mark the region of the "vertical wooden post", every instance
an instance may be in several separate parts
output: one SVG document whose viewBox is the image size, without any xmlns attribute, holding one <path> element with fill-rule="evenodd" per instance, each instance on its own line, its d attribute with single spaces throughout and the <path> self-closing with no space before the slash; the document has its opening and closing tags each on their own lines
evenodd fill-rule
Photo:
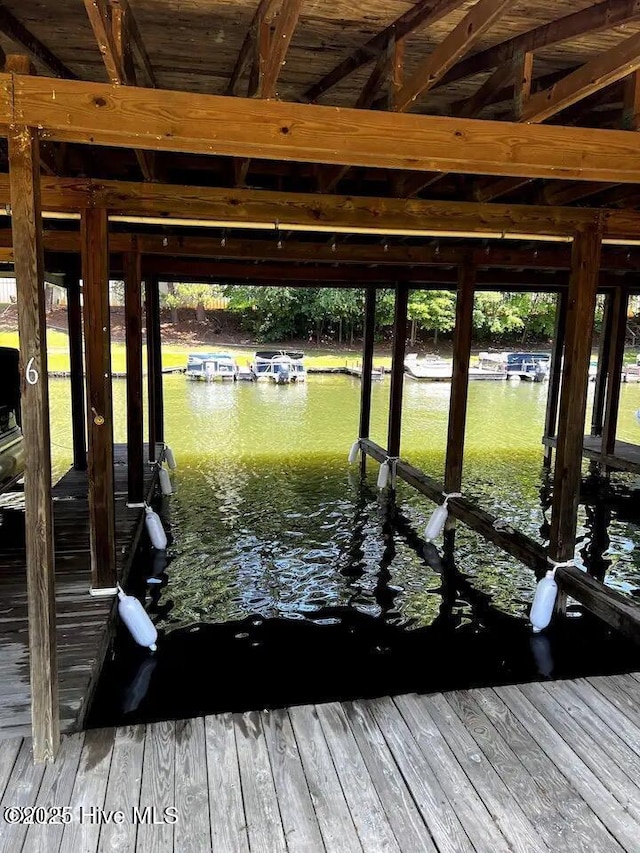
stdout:
<svg viewBox="0 0 640 853">
<path fill-rule="evenodd" d="M 84 325 L 87 332 L 85 336 L 85 351 L 88 417 L 88 481 L 92 584 L 92 590 L 111 589 L 116 586 L 113 439 L 112 384 L 111 376 L 108 253 L 108 226 L 106 209 L 88 208 L 82 212 L 81 227 L 81 241 L 83 280 Z"/>
<path fill-rule="evenodd" d="M 22 381 L 21 386 L 22 425 L 25 441 L 25 515 L 32 728 L 34 760 L 40 762 L 53 760 L 60 744 L 56 639 L 55 575 L 51 489 L 51 471 L 44 276 L 40 195 L 40 175 L 38 138 L 35 129 L 17 126 L 12 128 L 8 140 L 9 170 L 12 213 L 12 232 L 16 281 Z M 8 57 L 7 71 L 29 70 L 28 60 L 23 57 Z"/>
<path fill-rule="evenodd" d="M 565 349 L 562 376 L 551 522 L 550 556 L 557 561 L 572 559 L 574 553 L 581 474 L 588 378 L 601 250 L 601 228 L 591 227 L 576 233 L 573 244 L 568 301 Z"/>
<path fill-rule="evenodd" d="M 601 436 L 603 428 L 607 381 L 611 343 L 613 335 L 613 293 L 609 292 L 605 297 L 601 336 L 599 346 L 597 370 L 595 384 L 591 424 L 591 436 Z"/>
<path fill-rule="evenodd" d="M 614 293 L 611 313 L 612 317 L 613 337 L 610 345 L 604 421 L 602 437 L 602 454 L 613 454 L 615 449 L 615 442 L 618 414 L 622 368 L 623 366 L 627 319 L 628 293 L 626 288 L 617 286 Z"/>
<path fill-rule="evenodd" d="M 149 461 L 156 461 L 155 444 L 164 441 L 164 421 L 161 346 L 159 292 L 159 284 L 157 276 L 148 276 L 145 283 L 145 305 L 146 315 L 147 349 L 148 392 L 149 402 Z"/>
<path fill-rule="evenodd" d="M 391 375 L 390 401 L 387 448 L 390 457 L 399 457 L 401 440 L 402 402 L 403 396 L 404 365 L 405 355 L 409 289 L 407 283 L 399 282 L 396 286 Z"/>
<path fill-rule="evenodd" d="M 370 434 L 370 427 L 373 359 L 376 305 L 376 287 L 370 287 L 365 290 L 365 308 L 363 342 L 360 411 L 359 438 L 368 438 Z M 364 476 L 366 469 L 366 455 L 361 453 L 361 472 Z"/>
<path fill-rule="evenodd" d="M 82 315 L 80 295 L 80 279 L 79 270 L 74 263 L 74 268 L 69 269 L 67 273 L 67 300 L 70 370 L 71 402 L 73 448 L 74 469 L 79 470 L 87 470 L 85 393 L 84 379 L 82 324 Z"/>
<path fill-rule="evenodd" d="M 468 392 L 468 383 L 471 343 L 472 337 L 475 275 L 475 268 L 469 260 L 463 260 L 458 269 L 458 286 L 456 306 L 456 318 L 453 347 L 453 367 L 448 424 L 448 432 L 445 468 L 445 492 L 461 491 Z"/>
<path fill-rule="evenodd" d="M 563 290 L 558 293 L 557 298 L 554 334 L 550 365 L 548 390 L 544 429 L 544 438 L 554 437 L 556 432 L 563 352 L 566 326 L 567 304 L 567 292 Z M 553 449 L 545 444 L 543 460 L 543 464 L 546 469 L 550 469 L 552 459 Z"/>
<path fill-rule="evenodd" d="M 127 449 L 128 471 L 128 503 L 133 505 L 144 503 L 144 464 L 143 403 L 142 398 L 143 388 L 142 365 L 142 286 L 140 253 L 134 250 L 124 255 L 123 262 L 125 282 L 125 314 L 127 385 Z"/>
</svg>

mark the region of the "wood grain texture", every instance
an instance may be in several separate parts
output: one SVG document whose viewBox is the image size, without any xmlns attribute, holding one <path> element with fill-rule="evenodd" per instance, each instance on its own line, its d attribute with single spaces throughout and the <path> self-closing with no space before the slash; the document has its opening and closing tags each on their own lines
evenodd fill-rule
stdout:
<svg viewBox="0 0 640 853">
<path fill-rule="evenodd" d="M 474 848 L 458 817 L 455 806 L 446 795 L 438 778 L 430 773 L 425 773 L 424 758 L 408 726 L 391 699 L 379 699 L 367 703 L 372 710 L 374 717 L 403 776 L 412 793 L 414 799 L 440 853 L 470 851 Z"/>
<path fill-rule="evenodd" d="M 202 717 L 196 719 L 176 721 L 175 726 L 176 747 L 175 752 L 175 804 L 178 809 L 178 819 L 175 825 L 174 848 L 182 853 L 205 853 L 212 850 L 207 771 L 207 760 L 204 721 Z"/>
<path fill-rule="evenodd" d="M 205 725 L 210 812 L 213 847 L 216 853 L 248 853 L 249 847 L 238 760 L 235 729 L 233 718 L 230 713 L 205 717 Z"/>
<path fill-rule="evenodd" d="M 106 812 L 122 810 L 127 817 L 122 823 L 110 822 L 101 827 L 98 849 L 100 853 L 111 851 L 128 851 L 135 848 L 137 825 L 132 818 L 132 808 L 140 806 L 140 791 L 141 787 L 145 733 L 145 727 L 140 725 L 120 727 L 116 730 L 104 806 Z"/>
<path fill-rule="evenodd" d="M 271 851 L 278 853 L 287 849 L 286 843 L 267 745 L 259 712 L 254 711 L 233 715 L 236 732 L 236 741 L 247 831 L 250 849 Z"/>
<path fill-rule="evenodd" d="M 59 745 L 58 690 L 56 646 L 55 584 L 52 506 L 51 501 L 51 464 L 46 326 L 44 291 L 44 259 L 41 232 L 42 226 L 40 196 L 38 138 L 34 131 L 22 126 L 9 137 L 9 174 L 20 347 L 22 427 L 25 451 L 25 501 L 26 563 L 29 609 L 29 635 L 34 755 L 37 761 L 52 761 Z"/>
<path fill-rule="evenodd" d="M 268 747 L 271 767 L 288 851 L 305 851 L 324 850 L 324 844 L 306 780 L 292 725 L 286 710 L 275 710 L 262 713 L 262 723 Z"/>
<path fill-rule="evenodd" d="M 165 809 L 174 808 L 177 803 L 175 787 L 175 724 L 172 720 L 148 724 L 146 728 L 140 797 L 140 808 L 155 807 L 159 815 L 163 815 Z M 136 850 L 140 853 L 174 853 L 174 824 L 167 822 L 155 825 L 143 824 L 138 826 L 136 841 Z"/>
<path fill-rule="evenodd" d="M 614 182 L 640 183 L 640 156 L 631 134 L 623 131 L 537 125 L 345 109 L 120 86 L 65 80 L 50 81 L 19 75 L 12 76 L 0 75 L 0 87 L 13 91 L 13 98 L 5 99 L 0 116 L 0 123 L 41 126 L 50 140 L 147 149 L 420 171 L 542 178 L 556 178 Z"/>
<path fill-rule="evenodd" d="M 124 255 L 125 279 L 125 331 L 126 353 L 127 395 L 127 447 L 128 469 L 128 503 L 139 503 L 144 500 L 143 413 L 142 298 L 141 258 L 138 252 L 133 251 Z"/>
<path fill-rule="evenodd" d="M 322 835 L 325 848 L 330 853 L 346 853 L 363 849 L 356 830 L 329 750 L 316 711 L 313 707 L 296 707 L 288 710 L 292 724 L 308 787 Z"/>
<path fill-rule="evenodd" d="M 110 319 L 108 289 L 108 229 L 106 211 L 102 209 L 90 209 L 83 212 L 81 223 L 84 326 L 87 331 L 85 338 L 85 361 L 87 393 L 88 466 L 92 585 L 97 588 L 115 587 L 116 581 L 113 446 L 113 411 L 111 378 Z"/>
<path fill-rule="evenodd" d="M 32 742 L 28 739 L 23 739 L 13 770 L 14 783 L 8 785 L 0 804 L 0 814 L 7 807 L 26 807 L 36 800 L 44 774 L 45 766 L 42 762 L 34 763 L 34 756 L 32 750 Z M 28 828 L 25 820 L 13 824 L 3 819 L 0 822 L 0 853 L 11 853 L 22 848 Z"/>
<path fill-rule="evenodd" d="M 556 434 L 563 354 L 566 327 L 567 293 L 563 291 L 557 295 L 553 340 L 549 372 L 549 378 L 545 415 L 544 436 Z M 545 445 L 544 452 L 544 468 L 551 468 L 552 449 Z"/>
</svg>

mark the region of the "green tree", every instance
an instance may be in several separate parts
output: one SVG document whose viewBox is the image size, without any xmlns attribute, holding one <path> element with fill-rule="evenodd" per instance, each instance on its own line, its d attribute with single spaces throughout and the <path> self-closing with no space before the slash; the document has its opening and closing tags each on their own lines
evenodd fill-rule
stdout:
<svg viewBox="0 0 640 853">
<path fill-rule="evenodd" d="M 438 333 L 450 331 L 455 327 L 455 306 L 456 298 L 455 293 L 448 291 L 415 290 L 410 292 L 408 308 L 408 317 L 412 321 L 411 344 L 415 344 L 415 332 L 416 326 L 425 330 L 430 330 L 434 332 L 434 344 L 437 344 Z"/>
</svg>

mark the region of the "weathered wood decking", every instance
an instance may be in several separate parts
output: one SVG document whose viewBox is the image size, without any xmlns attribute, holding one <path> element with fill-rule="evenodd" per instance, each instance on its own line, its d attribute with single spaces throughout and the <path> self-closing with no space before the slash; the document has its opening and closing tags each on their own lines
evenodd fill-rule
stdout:
<svg viewBox="0 0 640 853">
<path fill-rule="evenodd" d="M 94 598 L 89 594 L 90 578 L 89 529 L 86 472 L 71 470 L 53 488 L 57 617 L 57 632 L 61 730 L 69 732 L 81 724 L 108 645 L 113 599 Z M 0 545 L 0 738 L 29 733 L 31 724 L 26 577 L 24 543 L 15 546 L 11 547 Z M 117 562 L 120 576 L 126 575 L 137 543 L 142 523 L 142 510 L 126 508 L 127 471 L 125 446 L 115 446 L 116 538 Z M 154 468 L 145 468 L 145 487 L 150 493 L 155 479 Z M 24 519 L 19 511 L 10 524 L 21 525 Z"/>
<path fill-rule="evenodd" d="M 224 853 L 295 851 L 418 851 L 506 853 L 510 851 L 637 851 L 640 834 L 640 675 L 625 675 L 471 690 L 425 696 L 416 695 L 201 718 L 93 731 L 65 736 L 56 765 L 32 766 L 29 739 L 0 740 L 0 851 L 89 853 L 94 850 L 189 851 Z M 9 825 L 2 817 L 9 806 L 70 807 L 68 825 Z M 137 823 L 132 810 L 155 806 L 158 824 Z M 99 823 L 99 810 L 124 812 L 123 823 Z M 175 808 L 176 823 L 162 823 L 163 809 Z"/>
<path fill-rule="evenodd" d="M 583 456 L 602 465 L 614 470 L 640 474 L 640 446 L 624 441 L 616 440 L 613 454 L 602 454 L 602 438 L 598 436 L 584 435 Z M 556 437 L 543 437 L 543 445 L 556 448 Z"/>
</svg>

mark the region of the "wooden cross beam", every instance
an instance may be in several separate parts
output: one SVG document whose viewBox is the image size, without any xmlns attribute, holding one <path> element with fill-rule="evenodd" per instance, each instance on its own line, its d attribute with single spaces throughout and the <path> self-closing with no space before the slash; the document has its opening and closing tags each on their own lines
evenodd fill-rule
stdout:
<svg viewBox="0 0 640 853">
<path fill-rule="evenodd" d="M 53 141 L 208 154 L 432 172 L 436 171 L 488 175 L 640 183 L 640 153 L 634 135 L 624 131 L 475 120 L 336 108 L 109 85 L 84 81 L 54 80 L 2 74 L 0 78 L 0 129 L 19 122 L 42 129 L 43 136 Z"/>
</svg>

